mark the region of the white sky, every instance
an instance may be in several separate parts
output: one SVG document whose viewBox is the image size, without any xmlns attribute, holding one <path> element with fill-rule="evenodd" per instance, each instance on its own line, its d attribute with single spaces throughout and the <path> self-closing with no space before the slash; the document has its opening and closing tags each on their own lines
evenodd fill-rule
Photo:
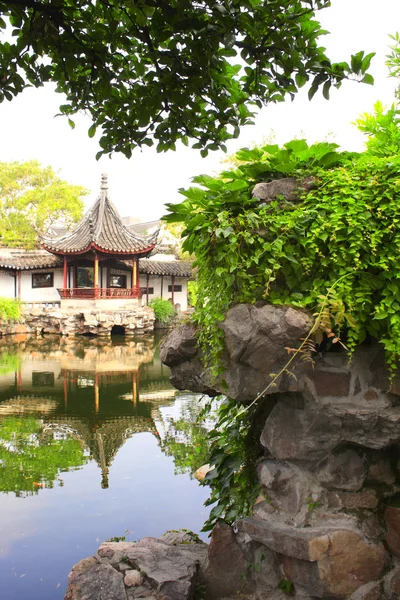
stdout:
<svg viewBox="0 0 400 600">
<path fill-rule="evenodd" d="M 190 184 L 191 177 L 198 174 L 218 172 L 221 168 L 220 161 L 226 155 L 216 151 L 203 160 L 198 151 L 182 147 L 175 152 L 157 154 L 154 148 L 134 151 L 131 160 L 116 154 L 110 159 L 104 156 L 97 162 L 94 157 L 99 148 L 95 138 L 89 139 L 86 133 L 92 122 L 86 115 L 75 116 L 76 128 L 71 130 L 65 117 L 54 117 L 63 101 L 62 96 L 53 92 L 51 85 L 38 89 L 29 89 L 10 102 L 0 103 L 0 161 L 39 159 L 43 166 L 50 165 L 60 172 L 60 176 L 70 182 L 87 187 L 91 192 L 85 202 L 89 206 L 98 195 L 101 172 L 108 172 L 110 195 L 122 216 L 138 216 L 143 221 L 157 219 L 165 213 L 163 205 L 167 202 L 178 202 L 182 199 L 177 190 Z M 332 7 L 321 11 L 319 15 L 323 26 L 332 33 L 323 39 L 329 57 L 336 62 L 349 59 L 351 54 L 361 50 L 378 53 L 372 62 L 371 72 L 375 78 L 375 86 L 345 82 L 339 90 L 332 90 L 330 101 L 323 100 L 322 93 L 317 94 L 312 102 L 308 101 L 305 90 L 293 100 L 264 108 L 258 117 L 255 125 L 243 129 L 239 139 L 228 143 L 228 152 L 232 153 L 239 148 L 259 142 L 273 131 L 279 144 L 297 137 L 306 137 L 310 143 L 328 138 L 349 150 L 362 150 L 363 137 L 351 123 L 363 112 L 371 112 L 376 99 L 391 105 L 394 96 L 395 80 L 387 78 L 388 71 L 384 63 L 390 41 L 388 35 L 400 30 L 400 0 L 332 0 Z"/>
</svg>

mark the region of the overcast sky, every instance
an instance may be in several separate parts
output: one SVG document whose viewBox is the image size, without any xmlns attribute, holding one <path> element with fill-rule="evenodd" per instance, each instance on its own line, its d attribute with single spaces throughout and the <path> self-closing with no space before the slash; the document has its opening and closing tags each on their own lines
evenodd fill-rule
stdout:
<svg viewBox="0 0 400 600">
<path fill-rule="evenodd" d="M 54 118 L 63 97 L 55 93 L 50 85 L 43 88 L 26 90 L 14 100 L 0 104 L 0 161 L 39 159 L 43 166 L 50 165 L 60 172 L 60 176 L 72 183 L 83 185 L 91 191 L 85 202 L 89 206 L 99 194 L 101 172 L 108 172 L 111 197 L 122 216 L 137 216 L 143 221 L 158 219 L 164 212 L 164 203 L 181 201 L 177 188 L 189 186 L 191 177 L 197 174 L 218 172 L 221 168 L 222 152 L 215 152 L 205 159 L 201 158 L 199 152 L 183 147 L 174 152 L 158 155 L 154 149 L 136 150 L 130 160 L 122 156 L 104 157 L 97 162 L 94 157 L 99 148 L 95 138 L 89 139 L 86 133 L 92 122 L 84 115 L 75 116 L 76 128 L 71 130 L 65 117 Z M 362 150 L 363 137 L 351 123 L 363 112 L 370 112 L 378 99 L 389 105 L 394 97 L 395 81 L 387 76 L 388 72 L 384 63 L 390 41 L 388 35 L 400 30 L 400 0 L 332 0 L 332 7 L 321 11 L 319 15 L 323 26 L 332 33 L 323 39 L 329 57 L 336 62 L 349 59 L 351 54 L 361 50 L 378 53 L 372 62 L 371 72 L 375 78 L 375 86 L 345 82 L 339 90 L 332 90 L 330 101 L 325 101 L 320 93 L 309 103 L 304 90 L 295 100 L 264 108 L 260 113 L 254 126 L 243 129 L 239 138 L 228 145 L 229 153 L 262 140 L 273 132 L 278 142 L 283 143 L 295 137 L 306 137 L 310 142 L 328 139 L 350 150 Z"/>
</svg>

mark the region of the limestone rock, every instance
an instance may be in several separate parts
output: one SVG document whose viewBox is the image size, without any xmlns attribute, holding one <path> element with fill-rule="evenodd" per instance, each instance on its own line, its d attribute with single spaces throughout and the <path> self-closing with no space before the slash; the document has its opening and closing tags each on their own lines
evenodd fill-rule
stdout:
<svg viewBox="0 0 400 600">
<path fill-rule="evenodd" d="M 170 367 L 176 366 L 178 364 L 194 358 L 197 354 L 196 337 L 196 330 L 194 326 L 185 324 L 183 324 L 173 330 L 163 342 L 161 346 L 160 357 L 163 363 Z"/>
<path fill-rule="evenodd" d="M 292 521 L 300 511 L 306 508 L 310 499 L 318 496 L 321 488 L 316 485 L 309 473 L 295 465 L 272 460 L 266 460 L 258 465 L 257 470 L 260 484 L 272 507 L 280 512 L 284 511 L 288 513 Z"/>
<path fill-rule="evenodd" d="M 286 346 L 297 347 L 300 339 L 307 334 L 312 324 L 312 320 L 306 312 L 285 306 L 262 304 L 253 306 L 241 303 L 229 310 L 221 327 L 225 333 L 225 342 L 226 350 L 223 356 L 224 378 L 227 388 L 214 380 L 210 371 L 205 368 L 196 349 L 196 329 L 192 326 L 182 325 L 173 330 L 162 345 L 161 358 L 164 363 L 171 367 L 171 381 L 175 387 L 215 395 L 219 393 L 225 393 L 232 398 L 242 401 L 250 400 L 267 388 L 271 382 L 271 372 L 278 372 L 287 363 L 288 357 Z M 291 375 L 286 374 L 278 380 L 277 385 L 269 387 L 267 393 L 271 394 L 277 391 L 297 391 L 296 376 L 309 370 L 310 366 L 303 361 L 296 364 Z"/>
<path fill-rule="evenodd" d="M 192 544 L 172 545 L 162 540 L 154 538 L 144 538 L 137 543 L 119 542 L 106 542 L 99 548 L 98 555 L 100 561 L 111 566 L 121 562 L 122 557 L 138 570 L 144 573 L 146 580 L 155 593 L 166 600 L 190 600 L 193 594 L 197 573 L 202 562 L 204 562 L 207 551 L 207 544 Z"/>
<path fill-rule="evenodd" d="M 217 523 L 213 529 L 207 557 L 202 573 L 202 578 L 205 583 L 207 590 L 207 600 L 215 600 L 229 596 L 233 596 L 244 589 L 245 581 L 243 578 L 247 571 L 248 563 L 231 527 L 222 523 Z"/>
<path fill-rule="evenodd" d="M 141 572 L 135 569 L 134 569 L 127 572 L 124 578 L 124 582 L 125 586 L 129 587 L 136 586 L 141 586 L 144 580 L 144 578 Z"/>
<path fill-rule="evenodd" d="M 400 568 L 396 567 L 386 574 L 383 580 L 384 591 L 388 599 L 389 600 L 398 600 L 400 597 Z"/>
<path fill-rule="evenodd" d="M 205 464 L 198 468 L 193 474 L 194 478 L 198 480 L 199 481 L 203 481 L 205 477 L 210 470 L 212 470 L 212 468 L 209 464 Z"/>
<path fill-rule="evenodd" d="M 276 404 L 268 418 L 261 437 L 261 442 L 277 458 L 282 460 L 301 459 L 312 461 L 320 461 L 342 443 L 352 443 L 374 449 L 382 449 L 400 441 L 400 407 L 392 407 L 382 410 L 374 408 L 358 408 L 349 404 L 316 407 L 307 405 L 302 409 L 281 401 Z"/>
<path fill-rule="evenodd" d="M 336 489 L 350 491 L 357 491 L 361 489 L 366 475 L 367 469 L 364 460 L 360 457 L 358 453 L 349 449 L 334 455 L 330 455 L 318 465 L 314 473 L 320 484 L 328 489 Z"/>
<path fill-rule="evenodd" d="M 93 558 L 84 559 L 74 566 L 68 577 L 68 585 L 65 600 L 111 600 L 126 600 L 125 588 L 123 581 L 123 575 L 115 570 L 112 566 L 105 564 L 99 564 L 97 560 Z"/>
<path fill-rule="evenodd" d="M 301 193 L 310 191 L 316 187 L 316 180 L 312 177 L 308 177 L 303 180 L 299 181 L 294 178 L 284 178 L 265 183 L 259 183 L 255 185 L 252 193 L 254 197 L 258 198 L 264 202 L 269 203 L 278 196 L 283 196 L 285 200 L 289 202 L 298 201 Z"/>
<path fill-rule="evenodd" d="M 173 545 L 186 544 L 193 544 L 197 543 L 204 544 L 197 535 L 190 531 L 185 529 L 178 530 L 170 530 L 164 533 L 161 537 L 162 540 L 168 543 Z"/>
<path fill-rule="evenodd" d="M 395 556 L 400 558 L 400 507 L 390 506 L 385 510 L 385 517 L 387 528 L 386 542 L 390 550 Z"/>
<path fill-rule="evenodd" d="M 357 510 L 358 509 L 376 509 L 378 506 L 378 498 L 375 490 L 366 488 L 358 492 L 329 491 L 327 495 L 327 500 L 328 508 L 335 509 Z"/>
<path fill-rule="evenodd" d="M 382 545 L 368 544 L 358 532 L 344 529 L 340 530 L 328 527 L 295 528 L 272 520 L 264 522 L 249 516 L 238 523 L 239 530 L 248 534 L 250 538 L 265 545 L 281 555 L 285 576 L 295 584 L 296 589 L 317 598 L 341 598 L 349 596 L 364 584 L 377 580 L 382 576 L 386 558 L 385 551 Z"/>
<path fill-rule="evenodd" d="M 381 586 L 380 582 L 371 582 L 359 588 L 355 593 L 351 595 L 350 600 L 382 600 L 382 593 Z"/>
</svg>

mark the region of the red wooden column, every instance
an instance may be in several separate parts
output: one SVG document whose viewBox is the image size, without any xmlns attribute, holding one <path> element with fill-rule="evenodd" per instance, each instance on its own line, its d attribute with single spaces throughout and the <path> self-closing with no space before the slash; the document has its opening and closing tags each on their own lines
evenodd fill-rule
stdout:
<svg viewBox="0 0 400 600">
<path fill-rule="evenodd" d="M 63 258 L 64 259 L 63 270 L 63 286 L 64 290 L 66 290 L 68 286 L 67 285 L 67 258 L 65 254 Z"/>
<path fill-rule="evenodd" d="M 132 283 L 131 281 L 132 296 L 136 298 L 139 297 L 139 265 L 139 261 L 138 257 L 136 257 L 132 259 Z"/>
<path fill-rule="evenodd" d="M 97 297 L 98 295 L 98 281 L 99 279 L 98 274 L 99 276 L 98 270 L 98 266 L 99 266 L 97 253 L 95 253 L 94 258 L 94 297 Z"/>
<path fill-rule="evenodd" d="M 139 264 L 139 257 L 136 257 L 136 278 L 135 285 L 137 293 L 137 296 L 139 296 L 140 285 L 140 281 Z"/>
</svg>

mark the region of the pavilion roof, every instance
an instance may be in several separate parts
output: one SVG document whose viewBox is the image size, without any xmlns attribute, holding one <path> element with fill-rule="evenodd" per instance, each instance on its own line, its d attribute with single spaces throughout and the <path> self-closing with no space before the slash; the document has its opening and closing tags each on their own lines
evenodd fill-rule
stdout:
<svg viewBox="0 0 400 600">
<path fill-rule="evenodd" d="M 42 246 L 48 251 L 55 254 L 78 254 L 93 250 L 97 250 L 104 253 L 124 255 L 139 254 L 143 256 L 148 255 L 155 246 L 157 239 L 158 231 L 150 237 L 146 237 L 132 231 L 125 225 L 108 196 L 108 190 L 107 175 L 102 175 L 101 191 L 99 197 L 74 230 L 58 237 L 48 238 L 42 237 Z"/>
</svg>

